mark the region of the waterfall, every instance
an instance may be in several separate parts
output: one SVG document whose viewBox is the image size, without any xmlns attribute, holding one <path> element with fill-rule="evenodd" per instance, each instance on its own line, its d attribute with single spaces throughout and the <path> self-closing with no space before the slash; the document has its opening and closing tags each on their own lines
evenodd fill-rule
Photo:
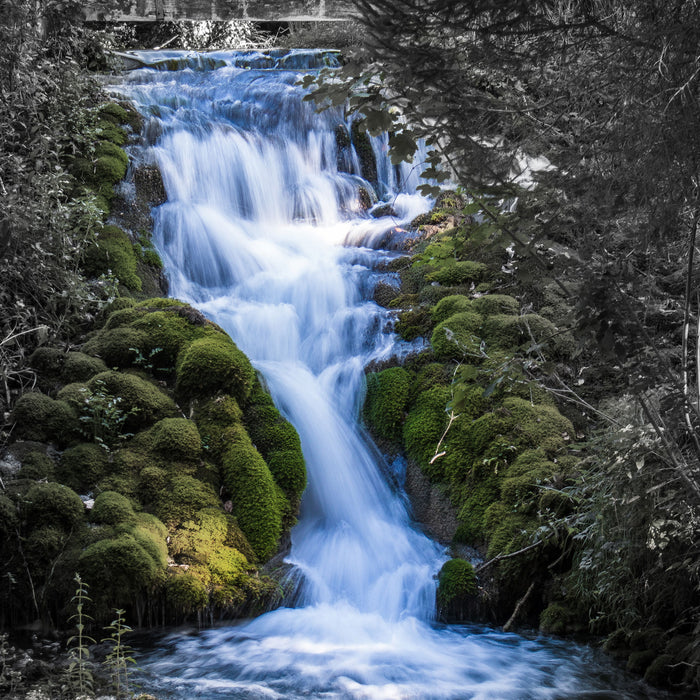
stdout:
<svg viewBox="0 0 700 700">
<path fill-rule="evenodd" d="M 396 216 L 373 218 L 362 207 L 361 186 L 369 192 L 355 151 L 341 153 L 336 134 L 349 126 L 339 108 L 317 114 L 296 84 L 302 73 L 335 62 L 334 53 L 317 51 L 267 52 L 244 51 L 202 55 L 171 52 L 137 54 L 146 67 L 130 74 L 116 90 L 132 101 L 146 118 L 142 144 L 135 157 L 159 164 L 169 199 L 154 211 L 154 241 L 164 261 L 172 295 L 195 305 L 230 334 L 264 379 L 279 409 L 300 433 L 309 479 L 287 561 L 295 567 L 300 583 L 294 606 L 273 611 L 245 624 L 169 640 L 143 663 L 171 697 L 295 698 L 583 698 L 582 689 L 597 688 L 586 665 L 594 652 L 562 643 L 464 627 L 440 627 L 434 623 L 435 575 L 447 555 L 410 522 L 404 496 L 386 479 L 380 457 L 357 422 L 365 366 L 412 350 L 392 334 L 389 314 L 370 299 L 377 281 L 397 283 L 385 269 L 405 238 L 404 226 L 430 203 L 413 192 L 418 180 L 411 168 L 395 169 L 386 158 L 386 138 L 374 139 L 379 196 L 391 202 Z"/>
</svg>

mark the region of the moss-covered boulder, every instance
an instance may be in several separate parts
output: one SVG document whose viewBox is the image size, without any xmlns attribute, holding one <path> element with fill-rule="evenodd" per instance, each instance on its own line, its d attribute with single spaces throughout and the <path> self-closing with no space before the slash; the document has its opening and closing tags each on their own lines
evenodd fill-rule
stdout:
<svg viewBox="0 0 700 700">
<path fill-rule="evenodd" d="M 402 433 L 402 427 L 409 398 L 411 378 L 408 372 L 402 367 L 395 367 L 367 375 L 367 392 L 364 410 L 364 417 L 370 427 L 378 436 L 393 441 L 398 439 Z"/>
<path fill-rule="evenodd" d="M 493 277 L 493 273 L 485 264 L 471 261 L 457 261 L 447 264 L 426 275 L 427 282 L 436 282 L 445 286 L 451 286 L 477 284 L 491 280 Z"/>
<path fill-rule="evenodd" d="M 470 299 L 466 296 L 457 294 L 445 296 L 436 303 L 431 310 L 431 316 L 434 323 L 439 323 L 456 314 L 474 310 Z"/>
<path fill-rule="evenodd" d="M 476 575 L 472 565 L 464 559 L 455 558 L 447 561 L 442 567 L 438 575 L 438 583 L 437 598 L 440 608 L 445 612 L 458 609 L 462 609 L 469 596 L 473 596 L 477 592 Z"/>
<path fill-rule="evenodd" d="M 129 291 L 139 291 L 141 287 L 141 280 L 136 273 L 137 261 L 132 243 L 127 234 L 117 226 L 107 225 L 99 233 L 95 243 L 86 250 L 82 266 L 85 273 L 89 276 L 97 277 L 110 271 Z"/>
<path fill-rule="evenodd" d="M 403 437 L 406 448 L 407 454 L 418 462 L 422 469 L 431 479 L 438 480 L 444 476 L 443 463 L 439 460 L 430 464 L 448 420 L 446 407 L 451 397 L 449 388 L 441 386 L 436 386 L 421 393 L 408 413 L 403 426 Z"/>
<path fill-rule="evenodd" d="M 241 404 L 245 403 L 251 391 L 255 377 L 255 373 L 248 359 L 226 335 L 220 334 L 195 340 L 182 353 L 177 362 L 176 388 L 178 395 L 186 399 L 206 397 L 218 394 L 230 394 Z"/>
<path fill-rule="evenodd" d="M 191 519 L 197 511 L 210 507 L 220 507 L 221 502 L 211 485 L 203 483 L 192 476 L 180 475 L 170 479 L 165 488 L 160 491 L 157 499 L 155 513 L 162 522 L 169 526 L 175 526 L 180 523 Z"/>
<path fill-rule="evenodd" d="M 127 326 L 104 330 L 92 337 L 84 344 L 83 349 L 85 353 L 99 357 L 110 367 L 126 368 L 134 365 L 142 355 L 141 348 L 148 346 L 148 336 L 143 331 Z"/>
<path fill-rule="evenodd" d="M 152 424 L 164 418 L 177 416 L 178 412 L 177 406 L 169 396 L 152 383 L 134 375 L 113 371 L 108 371 L 94 376 L 88 383 L 88 387 L 93 391 L 103 391 L 107 394 L 119 398 L 121 410 L 128 414 L 124 422 L 124 430 L 135 430 Z"/>
<path fill-rule="evenodd" d="M 90 516 L 92 522 L 99 524 L 115 526 L 120 525 L 136 525 L 136 515 L 130 500 L 123 495 L 113 491 L 106 491 L 99 494 L 95 500 Z"/>
<path fill-rule="evenodd" d="M 431 338 L 431 342 L 436 358 L 442 360 L 473 358 L 478 358 L 482 355 L 481 348 L 482 317 L 475 312 L 468 310 L 454 314 L 438 324 L 433 331 Z"/>
<path fill-rule="evenodd" d="M 67 384 L 87 381 L 96 374 L 106 371 L 108 368 L 103 360 L 99 358 L 91 356 L 81 352 L 67 352 L 61 374 L 61 380 Z"/>
<path fill-rule="evenodd" d="M 152 451 L 170 460 L 196 460 L 201 456 L 202 448 L 202 442 L 195 422 L 183 418 L 167 418 L 158 422 L 151 428 L 152 444 Z"/>
<path fill-rule="evenodd" d="M 24 506 L 27 522 L 56 527 L 68 532 L 84 521 L 85 510 L 82 500 L 73 490 L 64 485 L 56 483 L 37 483 L 28 490 L 24 499 Z"/>
<path fill-rule="evenodd" d="M 66 402 L 59 400 L 55 400 L 44 394 L 37 392 L 29 392 L 20 397 L 16 403 L 12 415 L 12 420 L 15 424 L 15 433 L 17 437 L 43 442 L 55 442 L 60 445 L 65 445 L 75 440 L 79 433 L 79 422 L 75 410 Z"/>
<path fill-rule="evenodd" d="M 518 315 L 520 311 L 520 304 L 516 299 L 508 295 L 496 294 L 489 294 L 474 298 L 472 301 L 472 308 L 477 312 L 484 316 L 497 315 Z"/>
<path fill-rule="evenodd" d="M 86 493 L 92 490 L 101 479 L 108 473 L 109 465 L 107 454 L 105 450 L 96 443 L 82 443 L 65 450 L 62 454 L 59 461 L 57 472 L 60 481 L 80 493 Z"/>
<path fill-rule="evenodd" d="M 262 560 L 266 560 L 274 553 L 282 530 L 282 510 L 278 491 L 271 473 L 260 453 L 256 450 L 242 426 L 237 431 L 229 447 L 224 453 L 222 461 L 222 474 L 224 486 L 229 493 L 232 502 L 234 515 L 256 554 Z"/>
</svg>

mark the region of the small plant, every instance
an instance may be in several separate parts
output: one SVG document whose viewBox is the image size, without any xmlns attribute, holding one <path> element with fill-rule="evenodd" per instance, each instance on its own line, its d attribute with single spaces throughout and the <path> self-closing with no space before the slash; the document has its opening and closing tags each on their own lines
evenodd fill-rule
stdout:
<svg viewBox="0 0 700 700">
<path fill-rule="evenodd" d="M 84 400 L 79 420 L 81 433 L 89 440 L 95 442 L 108 452 L 121 440 L 126 439 L 132 435 L 123 431 L 124 424 L 128 417 L 136 413 L 139 409 L 133 408 L 126 412 L 119 406 L 123 399 L 107 392 L 104 382 L 96 381 L 97 388 L 91 391 L 83 388 Z"/>
<path fill-rule="evenodd" d="M 152 372 L 156 369 L 162 369 L 160 368 L 154 368 L 153 359 L 158 353 L 162 352 L 162 348 L 156 347 L 151 350 L 148 354 L 148 356 L 144 356 L 140 349 L 136 348 L 129 348 L 129 350 L 134 352 L 135 356 L 133 362 L 135 366 L 141 367 L 147 371 Z"/>
<path fill-rule="evenodd" d="M 124 609 L 115 609 L 116 617 L 104 630 L 111 632 L 109 636 L 101 641 L 110 643 L 112 647 L 103 664 L 109 669 L 112 682 L 112 686 L 117 698 L 126 698 L 129 694 L 129 664 L 135 664 L 131 647 L 124 643 L 123 638 L 125 634 L 132 631 L 131 627 L 125 624 Z"/>
<path fill-rule="evenodd" d="M 68 655 L 70 662 L 66 672 L 66 682 L 71 691 L 79 697 L 92 692 L 94 681 L 90 667 L 88 643 L 95 643 L 94 639 L 85 634 L 85 622 L 93 619 L 84 612 L 85 603 L 91 602 L 88 593 L 88 584 L 83 581 L 77 572 L 74 578 L 77 587 L 71 601 L 75 606 L 76 612 L 68 619 L 75 622 L 77 633 L 68 639 Z"/>
</svg>

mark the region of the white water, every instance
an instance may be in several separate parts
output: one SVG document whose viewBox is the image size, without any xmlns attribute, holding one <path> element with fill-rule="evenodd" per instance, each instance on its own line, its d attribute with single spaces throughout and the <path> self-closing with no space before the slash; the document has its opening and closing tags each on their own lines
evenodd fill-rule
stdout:
<svg viewBox="0 0 700 700">
<path fill-rule="evenodd" d="M 592 679 L 588 667 L 592 651 L 561 643 L 462 627 L 441 627 L 434 624 L 435 574 L 446 557 L 442 549 L 411 525 L 403 497 L 388 485 L 374 450 L 356 422 L 365 365 L 403 351 L 389 331 L 387 312 L 369 300 L 375 282 L 389 279 L 376 268 L 394 254 L 380 249 L 403 237 L 400 227 L 430 205 L 417 195 L 398 191 L 402 180 L 415 187 L 415 173 L 395 172 L 386 161 L 380 163 L 380 194 L 392 196 L 397 218 L 372 219 L 359 207 L 359 166 L 355 153 L 344 154 L 352 173 L 339 172 L 334 128 L 342 121 L 337 111 L 316 115 L 295 85 L 300 70 L 319 65 L 323 54 L 298 53 L 282 58 L 251 53 L 218 54 L 209 62 L 168 52 L 183 64 L 176 73 L 144 69 L 133 73 L 119 89 L 148 116 L 144 157 L 159 163 L 169 200 L 155 211 L 155 241 L 165 263 L 173 296 L 189 301 L 226 329 L 264 377 L 277 405 L 300 433 L 309 479 L 287 561 L 297 567 L 302 582 L 296 607 L 279 609 L 242 625 L 171 639 L 141 664 L 156 677 L 161 697 L 294 698 L 536 698 L 645 697 L 639 687 L 628 694 L 602 670 Z M 375 141 L 375 150 L 381 154 L 383 140 Z"/>
</svg>

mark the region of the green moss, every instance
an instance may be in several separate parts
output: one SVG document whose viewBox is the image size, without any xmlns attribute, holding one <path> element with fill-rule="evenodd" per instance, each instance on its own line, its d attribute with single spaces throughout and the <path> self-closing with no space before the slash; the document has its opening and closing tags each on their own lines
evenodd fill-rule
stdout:
<svg viewBox="0 0 700 700">
<path fill-rule="evenodd" d="M 192 518 L 196 512 L 204 508 L 220 506 L 220 501 L 214 489 L 209 485 L 205 484 L 190 476 L 185 475 L 173 477 L 166 488 L 160 492 L 156 505 L 156 515 L 164 523 L 169 526 L 175 525 Z"/>
<path fill-rule="evenodd" d="M 571 627 L 577 622 L 577 617 L 573 611 L 563 603 L 557 602 L 552 602 L 547 607 L 540 615 L 540 630 L 547 634 L 563 635 L 571 631 Z"/>
<path fill-rule="evenodd" d="M 431 342 L 436 358 L 443 360 L 460 359 L 471 356 L 480 357 L 480 336 L 483 317 L 471 311 L 465 311 L 453 315 L 438 324 L 432 333 Z"/>
<path fill-rule="evenodd" d="M 85 493 L 93 489 L 98 482 L 106 475 L 109 466 L 107 455 L 101 447 L 94 443 L 82 443 L 64 451 L 60 459 L 58 467 L 58 473 L 60 480 L 78 492 Z"/>
<path fill-rule="evenodd" d="M 680 675 L 676 667 L 677 661 L 674 657 L 668 654 L 662 654 L 654 659 L 647 667 L 644 676 L 644 680 L 648 683 L 655 686 L 663 686 L 667 685 L 671 682 L 681 680 L 676 677 Z"/>
<path fill-rule="evenodd" d="M 521 316 L 517 316 L 501 314 L 493 314 L 484 319 L 482 336 L 487 345 L 487 349 L 494 348 L 509 350 L 513 350 L 520 346 L 525 344 L 529 346 L 534 343 L 545 344 L 546 352 L 546 344 L 556 333 L 556 329 L 552 323 L 537 314 L 528 314 Z"/>
<path fill-rule="evenodd" d="M 125 151 L 115 144 L 109 141 L 102 140 L 97 144 L 95 153 L 98 158 L 106 156 L 118 160 L 123 166 L 125 174 L 128 167 L 128 157 Z"/>
<path fill-rule="evenodd" d="M 112 313 L 127 308 L 133 307 L 136 302 L 132 297 L 124 296 L 126 297 L 118 297 L 105 306 L 100 312 L 96 318 L 94 327 L 97 328 L 103 327 L 106 321 Z"/>
<path fill-rule="evenodd" d="M 219 459 L 227 444 L 226 435 L 227 431 L 231 426 L 239 424 L 243 418 L 243 414 L 237 402 L 232 396 L 222 395 L 213 399 L 209 399 L 199 404 L 195 414 L 195 418 L 204 446 L 213 457 Z M 252 421 L 257 423 L 255 414 Z"/>
<path fill-rule="evenodd" d="M 471 261 L 459 261 L 452 264 L 448 264 L 430 273 L 426 276 L 426 280 L 430 282 L 437 282 L 442 285 L 450 286 L 461 285 L 476 284 L 487 281 L 493 277 L 493 274 L 485 264 Z"/>
<path fill-rule="evenodd" d="M 166 470 L 157 466 L 146 466 L 141 471 L 139 475 L 138 487 L 139 496 L 143 503 L 153 503 L 158 497 L 160 493 L 166 486 L 168 477 Z"/>
<path fill-rule="evenodd" d="M 240 425 L 234 440 L 222 457 L 222 473 L 224 485 L 230 494 L 234 513 L 243 532 L 246 536 L 257 556 L 263 561 L 275 552 L 282 529 L 282 517 L 274 480 L 268 467 L 262 457 L 252 444 L 248 436 Z"/>
<path fill-rule="evenodd" d="M 125 533 L 116 538 L 101 540 L 90 545 L 81 553 L 79 560 L 79 570 L 84 579 L 90 586 L 90 593 L 94 600 L 114 606 L 124 606 L 133 604 L 133 600 L 155 584 L 159 576 L 163 576 L 163 568 L 133 536 Z"/>
<path fill-rule="evenodd" d="M 54 562 L 66 547 L 68 536 L 66 532 L 51 526 L 42 526 L 38 523 L 39 527 L 31 532 L 26 539 L 23 546 L 24 555 L 29 566 L 33 571 L 33 575 L 41 577 L 46 576 L 47 562 Z"/>
<path fill-rule="evenodd" d="M 409 398 L 411 378 L 408 372 L 402 367 L 395 367 L 367 375 L 367 390 L 364 408 L 364 416 L 370 428 L 379 436 L 389 440 L 398 440 L 402 433 L 402 426 Z"/>
<path fill-rule="evenodd" d="M 56 400 L 38 392 L 29 392 L 19 398 L 12 413 L 12 420 L 15 424 L 15 435 L 24 439 L 45 442 L 55 441 L 58 445 L 65 445 L 76 439 L 79 432 L 79 421 L 74 409 L 67 402 Z"/>
<path fill-rule="evenodd" d="M 158 368 L 171 368 L 175 366 L 177 357 L 180 351 L 194 339 L 202 337 L 207 331 L 204 327 L 194 325 L 185 318 L 177 313 L 177 309 L 172 308 L 145 313 L 141 312 L 140 316 L 132 321 L 132 327 L 146 334 L 147 340 L 146 346 L 142 348 L 142 353 L 146 356 L 152 356 L 151 363 Z M 140 309 L 136 309 L 137 314 Z"/>
<path fill-rule="evenodd" d="M 503 400 L 503 408 L 513 425 L 513 435 L 518 444 L 523 447 L 541 447 L 550 455 L 563 448 L 574 433 L 572 424 L 568 419 L 561 415 L 555 407 L 551 406 L 533 405 L 528 401 L 514 396 Z"/>
<path fill-rule="evenodd" d="M 477 589 L 475 572 L 471 564 L 463 559 L 455 558 L 446 562 L 442 567 L 438 575 L 438 583 L 437 598 L 441 606 L 449 606 L 462 599 L 475 594 Z"/>
<path fill-rule="evenodd" d="M 64 386 L 57 394 L 57 399 L 68 404 L 79 414 L 85 405 L 85 401 L 90 392 L 87 384 L 80 382 L 75 382 Z"/>
<path fill-rule="evenodd" d="M 300 448 L 291 450 L 275 450 L 269 453 L 266 460 L 269 469 L 275 481 L 292 500 L 299 499 L 306 486 L 306 470 L 305 461 Z"/>
<path fill-rule="evenodd" d="M 244 404 L 249 396 L 255 376 L 252 366 L 247 358 L 228 337 L 223 334 L 194 340 L 182 353 L 177 362 L 176 390 L 180 396 L 190 399 L 215 395 L 220 393 L 232 395 L 240 404 Z"/>
<path fill-rule="evenodd" d="M 459 525 L 455 540 L 471 544 L 488 539 L 489 531 L 485 526 L 489 510 L 497 501 L 499 496 L 498 481 L 494 474 L 482 481 L 465 485 L 460 490 L 460 507 L 457 518 Z"/>
<path fill-rule="evenodd" d="M 61 379 L 67 383 L 83 382 L 89 379 L 96 374 L 107 370 L 105 363 L 99 358 L 90 356 L 81 352 L 68 352 L 65 357 L 65 361 L 61 375 Z"/>
<path fill-rule="evenodd" d="M 155 517 L 151 516 L 155 522 L 159 524 L 161 528 L 155 527 L 153 523 L 149 522 L 144 526 L 137 521 L 137 525 L 131 528 L 129 532 L 140 546 L 146 551 L 156 564 L 161 569 L 166 567 L 168 561 L 167 530 Z"/>
<path fill-rule="evenodd" d="M 498 294 L 489 294 L 473 299 L 472 303 L 474 310 L 484 316 L 495 315 L 517 315 L 520 311 L 520 304 L 516 299 L 510 296 Z"/>
<path fill-rule="evenodd" d="M 143 262 L 148 265 L 158 270 L 163 270 L 163 263 L 161 258 L 158 253 L 155 249 L 150 248 L 143 251 Z"/>
<path fill-rule="evenodd" d="M 0 534 L 5 542 L 8 537 L 13 536 L 19 523 L 19 519 L 16 505 L 5 495 L 0 494 Z"/>
<path fill-rule="evenodd" d="M 448 295 L 439 300 L 437 304 L 431 310 L 432 319 L 435 323 L 439 323 L 456 314 L 473 310 L 471 300 L 467 297 L 463 295 Z"/>
<path fill-rule="evenodd" d="M 25 497 L 26 512 L 28 521 L 57 527 L 65 531 L 70 531 L 84 521 L 84 506 L 79 496 L 67 486 L 55 483 L 38 483 L 30 488 Z"/>
<path fill-rule="evenodd" d="M 116 125 L 124 124 L 129 121 L 129 115 L 125 108 L 114 102 L 109 102 L 99 108 L 99 112 L 100 118 L 110 122 Z"/>
<path fill-rule="evenodd" d="M 114 123 L 113 120 L 104 119 L 100 119 L 96 125 L 98 133 L 102 139 L 109 141 L 119 146 L 125 145 L 127 141 L 127 136 L 123 129 Z"/>
<path fill-rule="evenodd" d="M 87 276 L 98 277 L 111 271 L 126 288 L 132 291 L 139 291 L 141 287 L 141 280 L 136 273 L 137 261 L 131 242 L 127 234 L 116 226 L 109 225 L 104 227 L 98 235 L 96 242 L 87 249 L 84 256 L 82 267 Z M 112 162 L 112 158 L 104 158 L 97 160 L 108 160 Z"/>
<path fill-rule="evenodd" d="M 532 540 L 531 536 L 537 528 L 537 521 L 520 514 L 509 513 L 499 522 L 489 534 L 488 539 L 488 550 L 487 555 L 489 559 L 501 554 L 508 554 L 518 550 L 530 544 Z M 516 566 L 524 565 L 528 558 L 524 556 L 516 562 Z"/>
<path fill-rule="evenodd" d="M 100 524 L 115 526 L 123 524 L 130 525 L 136 525 L 136 517 L 130 500 L 123 495 L 113 491 L 105 491 L 97 496 L 90 514 L 91 521 Z"/>
<path fill-rule="evenodd" d="M 165 591 L 169 605 L 182 614 L 187 614 L 204 609 L 209 601 L 208 591 L 204 583 L 192 573 L 187 571 L 178 571 L 170 574 L 166 582 Z"/>
<path fill-rule="evenodd" d="M 105 392 L 113 396 L 121 397 L 120 407 L 126 412 L 133 410 L 137 412 L 128 416 L 124 424 L 125 430 L 132 431 L 151 424 L 163 418 L 175 416 L 178 412 L 177 408 L 172 399 L 154 385 L 136 376 L 114 371 L 110 371 L 94 376 L 87 385 L 92 391 L 103 387 Z"/>
<path fill-rule="evenodd" d="M 97 356 L 104 360 L 108 367 L 131 367 L 141 355 L 141 349 L 146 347 L 149 342 L 145 332 L 129 327 L 120 327 L 109 330 L 104 330 L 86 342 L 82 350 L 88 354 Z"/>
<path fill-rule="evenodd" d="M 125 308 L 116 310 L 111 313 L 104 324 L 104 331 L 131 325 L 133 322 L 142 317 L 144 312 L 135 308 L 134 308 L 133 304 Z"/>
<path fill-rule="evenodd" d="M 45 346 L 41 346 L 34 351 L 28 359 L 29 365 L 40 374 L 53 378 L 59 377 L 63 369 L 66 356 L 65 352 L 59 349 Z"/>
<path fill-rule="evenodd" d="M 138 481 L 136 477 L 129 475 L 111 473 L 104 477 L 96 486 L 96 491 L 101 492 L 108 491 L 112 491 L 120 493 L 132 499 L 136 500 L 139 495 L 138 490 Z"/>
<path fill-rule="evenodd" d="M 151 430 L 153 438 L 153 451 L 169 459 L 180 460 L 195 460 L 200 457 L 202 449 L 201 438 L 194 422 L 183 418 L 166 418 L 155 424 Z"/>
<path fill-rule="evenodd" d="M 410 342 L 418 337 L 426 336 L 430 333 L 433 326 L 432 318 L 428 309 L 423 307 L 419 307 L 399 313 L 394 329 L 397 334 L 403 339 Z"/>
<path fill-rule="evenodd" d="M 645 673 L 647 669 L 653 662 L 657 655 L 653 650 L 645 650 L 641 651 L 634 651 L 629 655 L 626 667 L 627 671 L 634 674 L 641 675 Z"/>
<path fill-rule="evenodd" d="M 418 462 L 422 469 L 430 478 L 438 480 L 443 476 L 442 465 L 439 459 L 432 465 L 428 464 L 435 452 L 439 440 L 447 424 L 447 418 L 446 407 L 451 397 L 449 389 L 441 386 L 437 386 L 422 392 L 418 397 L 414 405 L 409 411 L 403 427 L 403 436 L 407 454 Z"/>
<path fill-rule="evenodd" d="M 558 518 L 562 518 L 573 512 L 575 505 L 574 501 L 566 492 L 551 488 L 543 490 L 537 503 L 538 512 L 545 513 Z"/>
<path fill-rule="evenodd" d="M 38 481 L 44 479 L 49 480 L 53 480 L 55 472 L 55 466 L 54 462 L 46 453 L 36 450 L 28 453 L 21 458 L 22 465 L 16 476 L 21 479 L 29 479 Z"/>
</svg>

